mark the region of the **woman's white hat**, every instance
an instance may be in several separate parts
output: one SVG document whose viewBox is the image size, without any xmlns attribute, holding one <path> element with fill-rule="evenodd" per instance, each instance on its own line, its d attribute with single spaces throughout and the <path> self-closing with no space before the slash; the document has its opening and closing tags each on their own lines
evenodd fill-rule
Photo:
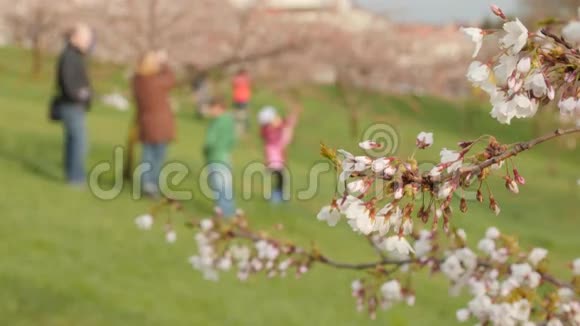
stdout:
<svg viewBox="0 0 580 326">
<path fill-rule="evenodd" d="M 276 117 L 278 116 L 276 108 L 272 106 L 266 106 L 261 109 L 261 110 L 258 115 L 258 118 L 260 125 L 265 125 L 270 123 L 275 120 Z"/>
</svg>

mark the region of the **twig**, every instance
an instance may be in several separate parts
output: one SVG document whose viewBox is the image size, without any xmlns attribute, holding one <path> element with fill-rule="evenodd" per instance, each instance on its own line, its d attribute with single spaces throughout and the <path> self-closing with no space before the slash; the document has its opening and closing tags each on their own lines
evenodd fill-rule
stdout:
<svg viewBox="0 0 580 326">
<path fill-rule="evenodd" d="M 574 50 L 574 47 L 564 39 L 561 37 L 552 33 L 545 28 L 543 28 L 542 30 L 541 28 L 541 33 L 552 39 L 556 42 L 563 45 L 564 46 L 568 49 L 570 50 Z"/>
<path fill-rule="evenodd" d="M 512 157 L 517 155 L 522 152 L 529 150 L 535 146 L 558 137 L 566 135 L 580 132 L 580 127 L 573 127 L 575 128 L 563 129 L 558 129 L 550 133 L 528 141 L 516 143 L 511 149 L 488 159 L 476 165 L 466 166 L 458 170 L 460 174 L 471 174 L 476 175 L 484 169 Z M 426 181 L 435 182 L 441 182 L 453 177 L 453 175 L 439 176 L 430 176 L 428 172 L 420 176 L 416 177 L 413 181 L 421 184 Z"/>
<path fill-rule="evenodd" d="M 509 150 L 497 156 L 491 158 L 477 165 L 473 166 L 469 166 L 461 169 L 461 173 L 477 173 L 486 168 L 492 165 L 500 162 L 517 155 L 522 152 L 530 149 L 535 146 L 555 138 L 569 134 L 580 132 L 580 126 L 568 129 L 558 129 L 553 132 L 525 142 L 521 142 L 516 144 Z"/>
</svg>

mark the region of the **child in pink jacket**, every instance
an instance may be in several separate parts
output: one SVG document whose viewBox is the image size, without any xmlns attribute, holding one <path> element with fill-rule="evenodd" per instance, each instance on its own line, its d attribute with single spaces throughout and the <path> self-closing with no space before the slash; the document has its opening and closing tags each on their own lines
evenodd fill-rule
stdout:
<svg viewBox="0 0 580 326">
<path fill-rule="evenodd" d="M 266 164 L 272 175 L 272 191 L 271 202 L 278 203 L 289 198 L 284 195 L 286 152 L 286 147 L 291 143 L 298 116 L 298 107 L 294 107 L 289 115 L 284 119 L 279 116 L 276 109 L 270 105 L 262 109 L 259 113 L 258 119 L 261 126 L 261 134 L 264 144 L 264 151 Z"/>
</svg>

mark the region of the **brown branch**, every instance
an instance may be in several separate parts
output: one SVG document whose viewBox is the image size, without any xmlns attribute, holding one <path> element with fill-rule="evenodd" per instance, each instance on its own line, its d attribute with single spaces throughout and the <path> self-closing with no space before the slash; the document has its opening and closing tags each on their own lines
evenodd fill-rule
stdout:
<svg viewBox="0 0 580 326">
<path fill-rule="evenodd" d="M 404 265 L 406 264 L 419 263 L 419 259 L 410 259 L 398 260 L 385 258 L 375 261 L 359 263 L 351 263 L 336 261 L 323 255 L 319 255 L 314 257 L 316 261 L 326 265 L 340 269 L 362 270 L 375 268 L 379 266 L 387 266 L 385 265 L 398 266 Z"/>
<path fill-rule="evenodd" d="M 324 255 L 315 249 L 310 251 L 292 244 L 293 252 L 305 254 L 309 258 L 311 262 L 317 262 L 334 268 L 359 271 L 375 269 L 386 266 L 393 266 L 392 270 L 384 271 L 389 275 L 397 271 L 403 266 L 409 264 L 416 264 L 420 266 L 424 266 L 431 262 L 438 264 L 445 262 L 444 258 L 438 258 L 434 256 L 423 259 L 416 258 L 398 259 L 390 259 L 381 255 L 379 260 L 357 263 L 346 262 L 335 260 Z M 263 240 L 270 242 L 279 246 L 283 246 L 282 241 L 267 237 L 263 233 L 250 230 L 245 223 L 239 223 L 237 219 L 232 225 L 226 228 L 223 234 L 228 236 L 224 239 L 235 238 L 248 240 L 255 242 Z M 556 287 L 573 289 L 575 288 L 573 284 L 560 280 L 548 273 L 537 271 L 540 275 L 543 282 L 551 284 Z M 477 260 L 477 267 L 481 267 L 490 269 L 495 267 L 487 259 L 481 260 Z M 200 226 L 199 222 L 194 218 L 185 225 L 195 228 Z M 374 243 L 371 242 L 374 248 Z"/>
<path fill-rule="evenodd" d="M 575 50 L 575 48 L 562 37 L 555 34 L 551 32 L 547 29 L 546 28 L 542 28 L 541 31 L 541 33 L 552 39 L 557 43 L 561 44 L 569 50 Z"/>
<path fill-rule="evenodd" d="M 430 257 L 426 259 L 411 258 L 405 259 L 391 259 L 386 257 L 375 244 L 372 239 L 368 238 L 369 242 L 380 255 L 380 259 L 366 262 L 356 263 L 337 261 L 322 254 L 317 249 L 309 250 L 290 244 L 293 252 L 305 254 L 311 262 L 316 262 L 339 269 L 360 270 L 365 270 L 376 269 L 383 266 L 393 266 L 394 268 L 387 273 L 392 273 L 398 270 L 402 266 L 408 264 L 415 264 L 423 266 L 428 262 L 442 263 L 444 258 Z M 492 165 L 514 156 L 522 152 L 530 149 L 537 145 L 564 135 L 580 132 L 580 127 L 566 129 L 558 129 L 553 132 L 528 141 L 515 144 L 511 149 L 504 152 L 477 165 L 465 167 L 461 169 L 461 173 L 476 173 Z M 268 241 L 279 246 L 286 246 L 280 241 L 275 239 L 269 238 L 262 233 L 251 231 L 243 220 L 236 220 L 232 226 L 226 228 L 223 234 L 230 238 L 237 238 L 249 240 L 254 242 L 262 240 Z M 554 276 L 546 273 L 540 272 L 541 277 L 543 281 L 558 287 L 574 288 L 572 284 L 559 280 Z M 493 267 L 488 260 L 479 260 L 477 266 L 487 268 Z M 197 222 L 193 221 L 190 225 L 197 226 Z M 427 174 L 427 177 L 420 177 L 421 181 L 425 178 L 430 178 Z"/>
<path fill-rule="evenodd" d="M 500 154 L 490 158 L 476 165 L 465 166 L 459 169 L 459 174 L 471 174 L 475 175 L 479 173 L 484 169 L 507 159 L 513 157 L 538 145 L 545 142 L 562 136 L 580 132 L 580 126 L 567 129 L 558 129 L 550 133 L 531 140 L 517 143 L 510 149 Z M 455 174 L 434 177 L 429 175 L 429 171 L 420 176 L 418 176 L 412 181 L 421 184 L 427 181 L 431 183 L 436 182 L 442 182 L 452 178 Z"/>
<path fill-rule="evenodd" d="M 555 277 L 549 274 L 541 272 L 538 273 L 541 275 L 543 281 L 551 284 L 558 287 L 563 288 L 568 288 L 574 290 L 575 288 L 572 284 L 559 280 Z"/>
<path fill-rule="evenodd" d="M 236 54 L 212 65 L 204 69 L 206 71 L 210 71 L 221 70 L 228 67 L 236 64 L 245 62 L 245 63 L 257 61 L 261 60 L 266 58 L 275 57 L 284 53 L 294 51 L 300 48 L 295 42 L 290 42 L 271 49 L 253 53 L 247 56 L 242 57 Z"/>
<path fill-rule="evenodd" d="M 500 162 L 517 155 L 522 152 L 530 149 L 537 145 L 558 137 L 579 132 L 580 132 L 580 126 L 568 129 L 558 129 L 553 132 L 525 142 L 521 142 L 516 144 L 509 150 L 501 154 L 491 158 L 477 165 L 473 166 L 469 166 L 461 169 L 461 173 L 477 173 L 486 168 L 492 165 Z"/>
</svg>

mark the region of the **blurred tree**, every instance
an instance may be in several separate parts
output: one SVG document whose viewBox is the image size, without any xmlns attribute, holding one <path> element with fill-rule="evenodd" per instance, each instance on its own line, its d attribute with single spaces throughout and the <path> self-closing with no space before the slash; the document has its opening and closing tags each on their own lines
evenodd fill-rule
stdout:
<svg viewBox="0 0 580 326">
<path fill-rule="evenodd" d="M 138 57 L 150 50 L 167 49 L 173 64 L 194 66 L 199 72 L 211 73 L 222 71 L 234 66 L 252 63 L 278 56 L 298 49 L 301 41 L 299 28 L 290 29 L 287 22 L 280 19 L 265 6 L 263 1 L 255 1 L 251 6 L 234 7 L 229 0 L 106 0 L 92 2 L 92 8 L 83 16 L 97 29 L 99 36 L 99 45 L 96 53 L 115 61 L 126 62 L 135 62 Z M 133 151 L 129 151 L 124 174 L 129 178 L 132 174 Z M 129 136 L 127 143 L 129 149 L 134 148 L 136 138 Z M 295 33 L 283 33 L 291 29 Z"/>
<path fill-rule="evenodd" d="M 551 17 L 558 18 L 573 18 L 578 16 L 578 10 L 580 6 L 580 0 L 521 0 L 520 3 L 526 14 L 526 21 L 534 22 Z"/>
<path fill-rule="evenodd" d="M 22 46 L 29 47 L 32 55 L 31 66 L 31 73 L 35 76 L 39 74 L 42 69 L 42 53 L 48 44 L 59 37 L 61 32 L 66 21 L 65 17 L 70 7 L 68 1 L 50 2 L 39 0 L 19 0 L 13 6 L 7 3 L 2 5 L 8 9 L 4 17 L 11 28 L 14 40 Z"/>
</svg>

